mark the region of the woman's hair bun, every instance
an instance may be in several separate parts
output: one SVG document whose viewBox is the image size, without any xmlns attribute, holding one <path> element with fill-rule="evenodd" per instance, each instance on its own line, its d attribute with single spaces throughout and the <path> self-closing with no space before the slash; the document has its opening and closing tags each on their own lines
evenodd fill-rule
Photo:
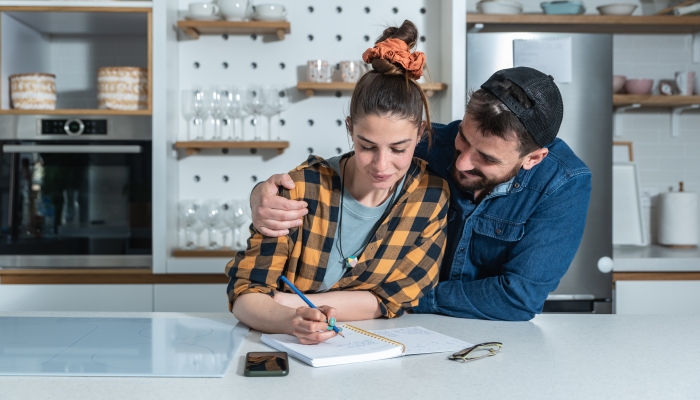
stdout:
<svg viewBox="0 0 700 400">
<path fill-rule="evenodd" d="M 403 41 L 408 45 L 409 49 L 413 49 L 416 45 L 418 37 L 418 31 L 415 25 L 409 20 L 405 20 L 400 27 L 389 27 L 385 29 L 380 37 L 376 40 L 375 44 L 391 38 L 399 39 Z"/>
<path fill-rule="evenodd" d="M 408 45 L 409 50 L 412 49 L 416 46 L 418 37 L 418 31 L 415 25 L 410 20 L 405 20 L 400 27 L 387 27 L 375 42 L 375 44 L 382 42 L 388 39 L 400 39 Z M 374 70 L 385 75 L 406 75 L 406 70 L 399 64 L 394 63 L 382 58 L 376 58 L 371 61 L 371 64 Z"/>
</svg>

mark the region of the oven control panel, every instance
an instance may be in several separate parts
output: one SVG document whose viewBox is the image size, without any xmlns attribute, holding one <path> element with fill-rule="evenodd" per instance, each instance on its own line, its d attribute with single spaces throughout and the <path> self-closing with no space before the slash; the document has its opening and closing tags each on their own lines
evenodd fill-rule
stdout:
<svg viewBox="0 0 700 400">
<path fill-rule="evenodd" d="M 103 119 L 91 119 L 89 120 L 73 118 L 74 119 L 41 119 L 41 135 L 67 135 L 71 136 L 88 135 L 107 135 L 107 120 Z"/>
</svg>

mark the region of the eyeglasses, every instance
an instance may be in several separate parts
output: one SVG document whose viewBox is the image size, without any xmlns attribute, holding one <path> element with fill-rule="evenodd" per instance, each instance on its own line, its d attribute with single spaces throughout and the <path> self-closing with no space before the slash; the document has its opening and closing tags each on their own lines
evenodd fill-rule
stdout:
<svg viewBox="0 0 700 400">
<path fill-rule="evenodd" d="M 462 350 L 453 354 L 448 358 L 451 360 L 455 360 L 463 362 L 476 360 L 487 357 L 496 355 L 500 351 L 502 347 L 502 343 L 498 342 L 487 342 L 479 344 L 473 346 Z"/>
</svg>

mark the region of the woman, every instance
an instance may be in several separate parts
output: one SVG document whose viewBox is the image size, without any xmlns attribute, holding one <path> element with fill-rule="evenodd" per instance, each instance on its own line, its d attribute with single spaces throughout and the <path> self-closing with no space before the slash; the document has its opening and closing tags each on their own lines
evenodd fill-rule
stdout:
<svg viewBox="0 0 700 400">
<path fill-rule="evenodd" d="M 253 229 L 247 251 L 239 252 L 227 266 L 229 308 L 240 321 L 261 332 L 296 334 L 302 344 L 318 343 L 333 337 L 335 320 L 354 320 L 401 316 L 404 309 L 417 305 L 419 298 L 437 284 L 439 266 L 443 255 L 449 188 L 444 180 L 426 170 L 426 162 L 412 158 L 419 139 L 430 140 L 430 124 L 427 98 L 415 80 L 421 77 L 425 58 L 423 53 L 409 51 L 416 45 L 417 29 L 409 20 L 400 26 L 386 29 L 374 46 L 362 55 L 374 68 L 362 77 L 354 90 L 346 123 L 355 151 L 327 160 L 313 156 L 290 173 L 296 188 L 280 193 L 287 198 L 306 201 L 310 207 L 302 225 L 281 238 L 265 237 Z M 333 304 L 315 309 L 308 308 L 300 298 L 278 280 L 282 274 L 317 304 Z"/>
</svg>

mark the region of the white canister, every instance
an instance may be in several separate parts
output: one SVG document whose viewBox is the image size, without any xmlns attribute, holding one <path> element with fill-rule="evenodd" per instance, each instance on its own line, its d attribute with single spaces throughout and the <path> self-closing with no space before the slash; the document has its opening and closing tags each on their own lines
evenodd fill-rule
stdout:
<svg viewBox="0 0 700 400">
<path fill-rule="evenodd" d="M 687 192 L 668 192 L 659 194 L 659 221 L 658 240 L 660 244 L 668 246 L 682 246 L 686 247 L 697 246 L 699 240 L 698 201 L 697 193 Z"/>
<path fill-rule="evenodd" d="M 98 89 L 97 92 L 98 108 L 103 109 L 126 110 L 148 109 L 148 71 L 146 68 L 134 67 L 104 67 L 98 69 L 97 78 Z"/>
<path fill-rule="evenodd" d="M 54 74 L 40 73 L 23 73 L 9 76 L 10 86 L 10 96 L 12 108 L 26 110 L 52 110 L 56 108 L 56 78 Z"/>
</svg>

